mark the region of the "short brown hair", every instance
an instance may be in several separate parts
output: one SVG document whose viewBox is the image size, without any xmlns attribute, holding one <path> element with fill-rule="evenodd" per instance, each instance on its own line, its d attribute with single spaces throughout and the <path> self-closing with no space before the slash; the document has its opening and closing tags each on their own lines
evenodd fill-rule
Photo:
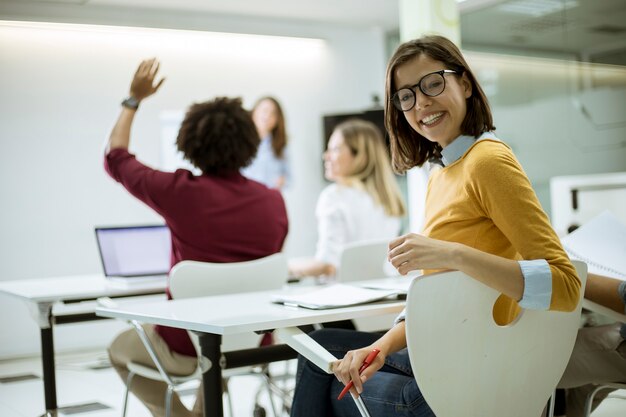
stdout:
<svg viewBox="0 0 626 417">
<path fill-rule="evenodd" d="M 385 126 L 389 135 L 393 169 L 398 173 L 402 173 L 415 166 L 420 166 L 432 158 L 441 158 L 441 146 L 427 139 L 415 131 L 408 123 L 401 112 L 394 107 L 391 99 L 396 90 L 394 83 L 394 74 L 398 67 L 423 54 L 434 60 L 442 62 L 447 68 L 455 71 L 460 75 L 465 74 L 472 85 L 472 95 L 467 100 L 467 113 L 461 125 L 461 134 L 477 137 L 484 132 L 495 130 L 491 112 L 487 98 L 470 68 L 457 46 L 447 38 L 440 36 L 426 36 L 401 44 L 390 59 L 386 73 L 385 98 Z"/>
<path fill-rule="evenodd" d="M 213 100 L 191 105 L 186 114 L 179 131 L 177 139 L 177 146 L 187 160 L 206 174 L 222 174 L 236 171 L 250 164 L 256 153 L 260 143 L 260 139 L 250 113 L 242 107 L 241 99 L 234 98 L 219 97 Z"/>
</svg>

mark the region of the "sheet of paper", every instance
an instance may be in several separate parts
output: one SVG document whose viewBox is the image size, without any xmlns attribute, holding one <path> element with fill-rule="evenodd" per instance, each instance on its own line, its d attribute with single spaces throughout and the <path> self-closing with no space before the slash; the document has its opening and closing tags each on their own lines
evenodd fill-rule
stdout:
<svg viewBox="0 0 626 417">
<path fill-rule="evenodd" d="M 587 263 L 589 272 L 626 280 L 626 225 L 622 224 L 610 211 L 605 211 L 562 239 L 562 245 L 572 259 L 579 260 Z"/>
<path fill-rule="evenodd" d="M 351 285 L 341 284 L 333 284 L 304 293 L 294 294 L 277 294 L 271 297 L 273 302 L 303 307 L 311 309 L 325 309 L 349 306 L 367 303 L 382 300 L 386 298 L 398 295 L 398 291 L 394 290 L 384 290 L 363 288 Z"/>
</svg>

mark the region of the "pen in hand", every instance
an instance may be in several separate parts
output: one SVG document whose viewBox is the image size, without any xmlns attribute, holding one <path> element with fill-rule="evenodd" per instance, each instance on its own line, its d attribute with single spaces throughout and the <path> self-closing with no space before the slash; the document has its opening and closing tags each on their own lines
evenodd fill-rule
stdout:
<svg viewBox="0 0 626 417">
<path fill-rule="evenodd" d="M 380 351 L 379 349 L 375 348 L 372 351 L 365 359 L 359 370 L 359 374 L 361 374 L 374 360 L 377 355 Z M 353 386 L 353 381 L 351 380 L 345 386 L 337 398 L 340 401 L 345 395 Z"/>
</svg>

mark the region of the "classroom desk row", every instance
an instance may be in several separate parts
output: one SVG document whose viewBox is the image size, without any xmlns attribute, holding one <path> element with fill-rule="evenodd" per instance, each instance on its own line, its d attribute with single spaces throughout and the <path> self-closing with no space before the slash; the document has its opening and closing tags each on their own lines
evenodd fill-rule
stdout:
<svg viewBox="0 0 626 417">
<path fill-rule="evenodd" d="M 0 294 L 5 294 L 22 300 L 27 303 L 33 319 L 37 322 L 40 332 L 43 377 L 46 414 L 54 415 L 58 409 L 56 389 L 55 354 L 54 348 L 53 331 L 55 325 L 74 323 L 104 319 L 96 315 L 92 308 L 90 312 L 82 310 L 56 315 L 53 307 L 60 305 L 76 305 L 82 302 L 95 300 L 101 297 L 116 298 L 164 294 L 166 284 L 164 280 L 143 282 L 131 285 L 124 285 L 110 281 L 100 274 L 61 277 L 42 278 L 0 282 Z"/>
<path fill-rule="evenodd" d="M 226 353 L 221 352 L 221 336 L 250 332 L 260 332 L 321 323 L 398 313 L 404 306 L 404 301 L 392 301 L 324 310 L 313 310 L 287 306 L 271 303 L 271 297 L 277 290 L 176 300 L 143 301 L 139 303 L 125 303 L 109 308 L 100 307 L 93 311 L 54 315 L 53 306 L 58 303 L 73 304 L 105 297 L 115 298 L 164 294 L 165 282 L 150 282 L 131 285 L 120 285 L 110 281 L 99 275 L 79 276 L 0 282 L 0 292 L 26 301 L 40 329 L 44 389 L 46 413 L 55 416 L 57 408 L 53 329 L 54 325 L 110 318 L 132 320 L 181 328 L 198 332 L 202 353 L 216 365 L 203 375 L 205 416 L 222 416 L 222 369 L 238 367 L 283 360 L 295 357 L 295 353 L 289 347 L 279 345 Z M 585 299 L 583 307 L 626 323 L 626 316 L 609 310 Z"/>
<path fill-rule="evenodd" d="M 290 359 L 297 355 L 289 347 L 279 345 L 226 353 L 221 352 L 221 336 L 250 332 L 262 332 L 277 329 L 396 313 L 400 312 L 404 306 L 404 301 L 392 301 L 324 310 L 314 310 L 287 306 L 271 303 L 271 297 L 277 290 L 176 300 L 162 300 L 137 303 L 123 303 L 112 308 L 98 307 L 95 312 L 54 315 L 53 306 L 57 303 L 68 304 L 97 299 L 101 297 L 119 298 L 164 293 L 165 282 L 133 285 L 116 285 L 100 275 L 79 276 L 0 282 L 0 292 L 22 299 L 28 303 L 40 329 L 45 405 L 47 414 L 55 415 L 57 408 L 53 329 L 54 325 L 109 318 L 137 321 L 187 329 L 198 333 L 202 352 L 215 365 L 203 375 L 205 416 L 222 416 L 222 364 L 229 368 Z"/>
</svg>

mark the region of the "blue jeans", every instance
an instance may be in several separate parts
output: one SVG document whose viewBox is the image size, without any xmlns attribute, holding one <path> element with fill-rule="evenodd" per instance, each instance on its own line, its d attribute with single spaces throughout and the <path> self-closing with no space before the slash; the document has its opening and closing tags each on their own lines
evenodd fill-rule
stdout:
<svg viewBox="0 0 626 417">
<path fill-rule="evenodd" d="M 407 351 L 404 349 L 387 357 L 384 366 L 369 380 L 364 385 L 362 397 L 372 417 L 400 416 L 413 417 L 435 417 L 422 395 L 413 376 Z M 300 355 L 298 362 L 298 369 L 296 377 L 296 385 L 291 412 L 291 417 L 360 417 L 360 413 L 349 394 L 341 400 L 336 399 L 344 386 L 333 374 L 327 374 Z M 310 333 L 310 336 L 337 358 L 343 358 L 347 351 L 357 349 L 372 344 L 378 339 L 379 335 L 348 330 L 327 328 Z"/>
</svg>

